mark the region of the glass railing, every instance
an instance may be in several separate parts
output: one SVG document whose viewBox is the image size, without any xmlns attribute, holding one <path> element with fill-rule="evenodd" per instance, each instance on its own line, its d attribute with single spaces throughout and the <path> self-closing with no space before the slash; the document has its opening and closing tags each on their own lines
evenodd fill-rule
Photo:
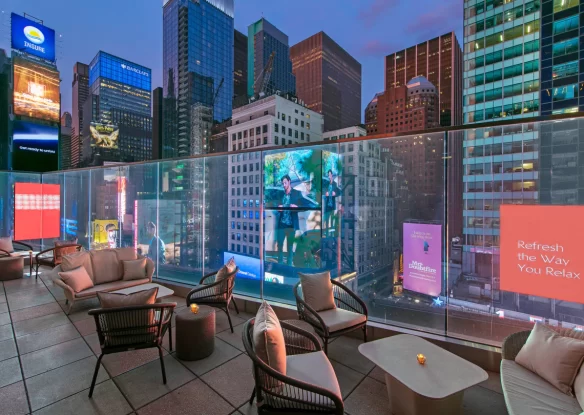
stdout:
<svg viewBox="0 0 584 415">
<path fill-rule="evenodd" d="M 42 174 L 0 172 L 1 235 L 26 240 L 38 249 L 52 247 L 55 240 L 76 240 L 88 249 L 129 246 L 156 262 L 156 278 L 194 285 L 233 256 L 240 269 L 234 290 L 239 294 L 294 305 L 293 289 L 300 273 L 329 272 L 368 303 L 370 320 L 497 345 L 509 334 L 530 327 L 535 321 L 582 330 L 584 326 L 584 262 L 578 252 L 584 209 L 584 117 L 514 123 L 505 123 L 387 138 L 371 137 L 206 156 Z"/>
</svg>

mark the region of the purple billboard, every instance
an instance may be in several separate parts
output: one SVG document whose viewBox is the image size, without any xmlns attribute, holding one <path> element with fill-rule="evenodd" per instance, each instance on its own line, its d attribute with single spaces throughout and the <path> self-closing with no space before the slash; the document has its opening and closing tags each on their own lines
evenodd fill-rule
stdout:
<svg viewBox="0 0 584 415">
<path fill-rule="evenodd" d="M 433 296 L 440 296 L 442 285 L 441 269 L 442 265 L 441 256 L 442 252 L 441 225 L 435 225 L 416 223 L 404 223 L 404 243 L 403 258 L 404 262 L 403 277 L 403 288 L 412 291 Z"/>
</svg>

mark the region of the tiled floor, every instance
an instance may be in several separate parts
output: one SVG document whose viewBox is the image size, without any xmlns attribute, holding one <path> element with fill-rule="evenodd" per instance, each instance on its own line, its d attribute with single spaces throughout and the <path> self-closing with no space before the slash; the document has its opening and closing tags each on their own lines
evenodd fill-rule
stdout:
<svg viewBox="0 0 584 415">
<path fill-rule="evenodd" d="M 168 381 L 167 385 L 163 385 L 157 351 L 153 349 L 122 353 L 104 357 L 93 399 L 87 397 L 99 347 L 94 322 L 87 314 L 87 310 L 98 306 L 95 299 L 76 304 L 69 317 L 64 314 L 65 305 L 62 291 L 46 278 L 28 278 L 0 283 L 0 414 L 88 415 L 93 414 L 121 415 L 126 414 L 256 414 L 255 407 L 246 403 L 253 389 L 251 362 L 245 353 L 241 339 L 242 324 L 250 315 L 241 314 L 234 318 L 235 333 L 231 335 L 226 316 L 221 312 L 217 312 L 217 333 L 215 351 L 209 358 L 194 362 L 182 362 L 166 349 L 164 357 Z M 358 353 L 357 347 L 361 342 L 352 338 L 340 338 L 330 345 L 329 354 L 343 394 L 346 413 L 350 415 L 362 415 L 389 414 L 383 372 Z M 467 391 L 464 398 L 464 414 L 498 415 L 506 413 L 498 375 L 492 372 L 488 381 Z M 168 299 L 177 302 L 177 312 L 185 311 L 184 299 L 175 297 Z M 168 338 L 164 346 L 168 350 Z"/>
</svg>

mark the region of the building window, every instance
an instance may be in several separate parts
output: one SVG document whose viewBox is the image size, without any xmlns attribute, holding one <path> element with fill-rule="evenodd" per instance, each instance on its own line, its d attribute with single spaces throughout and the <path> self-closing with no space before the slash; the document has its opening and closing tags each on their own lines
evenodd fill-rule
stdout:
<svg viewBox="0 0 584 415">
<path fill-rule="evenodd" d="M 267 133 L 268 131 L 268 125 L 266 124 L 262 126 L 262 131 L 263 133 Z"/>
<path fill-rule="evenodd" d="M 279 126 L 276 122 L 274 125 L 274 132 L 278 133 L 279 131 Z"/>
<path fill-rule="evenodd" d="M 553 24 L 553 35 L 557 35 L 568 32 L 572 30 L 577 30 L 579 26 L 579 15 L 575 15 L 555 22 Z"/>
<path fill-rule="evenodd" d="M 277 145 L 279 144 L 279 140 L 277 136 L 275 136 L 274 139 L 274 144 Z"/>
</svg>

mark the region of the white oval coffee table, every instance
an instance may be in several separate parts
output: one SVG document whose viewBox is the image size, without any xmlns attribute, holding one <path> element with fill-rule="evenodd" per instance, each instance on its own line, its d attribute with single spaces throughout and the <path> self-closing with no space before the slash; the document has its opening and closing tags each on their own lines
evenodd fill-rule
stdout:
<svg viewBox="0 0 584 415">
<path fill-rule="evenodd" d="M 360 353 L 384 370 L 390 403 L 390 412 L 397 415 L 428 414 L 462 414 L 462 401 L 464 390 L 488 379 L 487 372 L 475 365 L 417 336 L 402 334 L 359 345 Z M 424 354 L 427 360 L 423 366 L 417 362 L 417 354 Z"/>
</svg>

